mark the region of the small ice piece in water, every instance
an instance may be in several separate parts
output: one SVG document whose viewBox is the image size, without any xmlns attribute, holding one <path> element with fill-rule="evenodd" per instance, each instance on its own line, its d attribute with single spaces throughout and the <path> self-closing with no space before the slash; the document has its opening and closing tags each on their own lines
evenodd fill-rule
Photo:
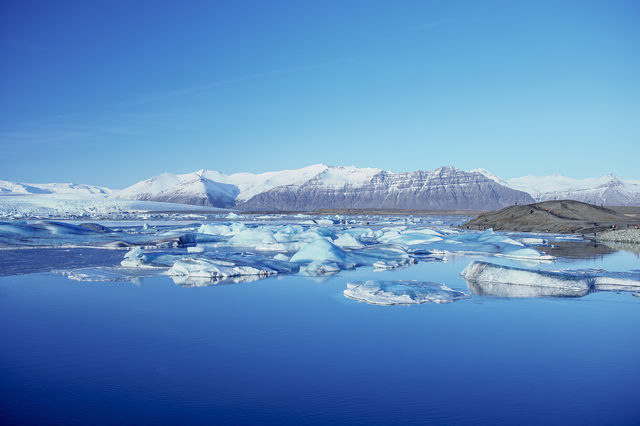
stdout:
<svg viewBox="0 0 640 426">
<path fill-rule="evenodd" d="M 555 259 L 553 256 L 547 255 L 537 250 L 530 248 L 523 248 L 511 249 L 507 248 L 504 252 L 495 254 L 498 256 L 508 257 L 516 259 L 532 260 L 539 261 L 551 261 Z"/>
<path fill-rule="evenodd" d="M 287 262 L 289 261 L 289 257 L 281 253 L 279 253 L 274 256 L 274 259 Z"/>
<path fill-rule="evenodd" d="M 416 281 L 371 281 L 348 283 L 346 288 L 343 292 L 344 296 L 350 298 L 371 304 L 380 305 L 402 305 L 419 304 L 432 302 L 437 303 L 449 303 L 456 300 L 469 298 L 470 296 L 462 292 L 454 290 L 444 284 L 440 283 Z"/>
<path fill-rule="evenodd" d="M 531 270 L 505 266 L 478 261 L 473 261 L 460 273 L 466 280 L 472 293 L 477 294 L 502 297 L 532 297 L 551 296 L 578 297 L 586 295 L 593 287 L 594 278 L 587 276 L 579 276 L 563 272 L 553 272 L 538 270 Z"/>
<path fill-rule="evenodd" d="M 124 259 L 121 261 L 121 265 L 125 267 L 142 267 L 149 266 L 146 263 L 147 259 L 144 254 L 143 250 L 139 247 L 135 247 L 130 250 L 124 255 Z"/>
<path fill-rule="evenodd" d="M 545 245 L 547 244 L 547 240 L 542 238 L 526 237 L 522 237 L 517 239 L 524 244 L 533 245 Z"/>
<path fill-rule="evenodd" d="M 373 263 L 374 270 L 384 270 L 395 269 L 406 266 L 410 263 L 403 261 L 377 261 Z"/>
</svg>

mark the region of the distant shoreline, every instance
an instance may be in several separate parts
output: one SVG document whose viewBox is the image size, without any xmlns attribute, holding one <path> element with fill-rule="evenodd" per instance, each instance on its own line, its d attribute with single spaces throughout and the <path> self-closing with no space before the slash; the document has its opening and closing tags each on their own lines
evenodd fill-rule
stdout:
<svg viewBox="0 0 640 426">
<path fill-rule="evenodd" d="M 457 215 L 474 217 L 489 211 L 486 210 L 405 210 L 383 209 L 321 209 L 310 211 L 252 211 L 232 210 L 236 213 L 241 214 L 283 214 L 292 215 L 296 214 L 311 215 L 349 215 L 353 216 L 364 215 L 439 215 Z"/>
</svg>

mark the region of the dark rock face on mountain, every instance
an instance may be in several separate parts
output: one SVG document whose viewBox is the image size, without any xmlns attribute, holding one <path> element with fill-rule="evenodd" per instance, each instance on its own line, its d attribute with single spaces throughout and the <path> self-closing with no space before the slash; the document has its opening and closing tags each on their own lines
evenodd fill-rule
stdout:
<svg viewBox="0 0 640 426">
<path fill-rule="evenodd" d="M 300 185 L 285 185 L 260 193 L 243 203 L 237 204 L 237 208 L 247 211 L 305 211 L 321 209 L 408 209 L 461 210 L 465 209 L 486 210 L 496 209 L 515 204 L 529 203 L 534 201 L 529 194 L 506 187 L 478 173 L 461 171 L 452 167 L 445 167 L 432 171 L 420 171 L 408 173 L 394 173 L 383 171 L 376 174 L 367 182 L 354 185 L 333 186 L 327 184 L 320 177 L 316 177 Z"/>
</svg>

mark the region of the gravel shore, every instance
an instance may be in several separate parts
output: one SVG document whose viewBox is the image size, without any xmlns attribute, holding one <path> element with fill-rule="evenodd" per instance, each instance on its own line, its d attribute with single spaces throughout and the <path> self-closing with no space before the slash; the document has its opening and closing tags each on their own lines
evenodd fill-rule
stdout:
<svg viewBox="0 0 640 426">
<path fill-rule="evenodd" d="M 640 244 L 640 229 L 622 229 L 616 230 L 606 231 L 602 232 L 597 235 L 597 239 L 601 241 L 621 242 L 628 243 L 633 243 Z"/>
</svg>

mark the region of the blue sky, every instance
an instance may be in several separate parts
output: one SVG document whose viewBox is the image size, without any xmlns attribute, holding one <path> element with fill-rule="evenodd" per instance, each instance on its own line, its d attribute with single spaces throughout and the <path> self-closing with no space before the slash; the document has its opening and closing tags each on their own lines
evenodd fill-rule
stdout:
<svg viewBox="0 0 640 426">
<path fill-rule="evenodd" d="M 206 168 L 225 172 L 278 170 L 318 163 L 377 167 L 397 171 L 431 169 L 448 164 L 464 169 L 483 167 L 505 178 L 530 174 L 543 175 L 556 172 L 576 177 L 598 176 L 609 172 L 640 180 L 640 1 L 466 1 L 297 1 L 293 2 L 21 1 L 1 1 L 0 11 L 0 179 L 31 182 L 70 181 L 121 187 L 164 171 L 185 172 Z"/>
</svg>

